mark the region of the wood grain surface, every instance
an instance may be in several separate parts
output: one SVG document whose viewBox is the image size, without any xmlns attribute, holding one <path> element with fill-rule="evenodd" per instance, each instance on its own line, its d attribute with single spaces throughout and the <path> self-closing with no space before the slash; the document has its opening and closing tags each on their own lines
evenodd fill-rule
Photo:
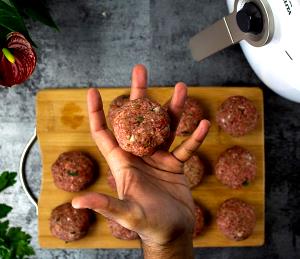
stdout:
<svg viewBox="0 0 300 259">
<path fill-rule="evenodd" d="M 206 118 L 210 119 L 212 124 L 209 134 L 204 143 L 199 150 L 199 154 L 204 158 L 208 165 L 207 174 L 201 184 L 193 190 L 193 197 L 207 210 L 207 225 L 202 235 L 194 239 L 194 247 L 257 246 L 263 245 L 264 241 L 265 178 L 264 163 L 264 152 L 263 97 L 262 92 L 259 88 L 233 87 L 189 87 L 188 94 L 197 97 L 205 109 Z M 42 159 L 42 185 L 38 205 L 39 209 L 38 222 L 40 247 L 47 248 L 134 248 L 140 247 L 140 241 L 125 241 L 114 238 L 111 234 L 104 217 L 98 215 L 87 236 L 79 241 L 67 243 L 52 236 L 49 229 L 49 220 L 52 209 L 65 202 L 69 202 L 72 198 L 81 193 L 69 193 L 59 189 L 54 185 L 51 173 L 51 166 L 58 157 L 60 153 L 73 150 L 81 150 L 89 153 L 99 164 L 99 177 L 95 183 L 86 190 L 100 192 L 115 196 L 107 184 L 106 177 L 108 166 L 92 140 L 89 129 L 86 100 L 86 89 L 59 89 L 40 91 L 37 95 L 36 105 L 37 109 L 37 131 Z M 254 182 L 241 190 L 232 190 L 219 183 L 213 174 L 213 166 L 220 152 L 234 145 L 240 145 L 251 151 L 257 157 L 258 169 L 257 176 Z M 228 240 L 217 229 L 215 217 L 218 206 L 225 200 L 232 197 L 238 197 L 252 204 L 255 208 L 257 216 L 257 223 L 253 235 L 246 240 L 237 242 Z M 234 95 L 242 95 L 253 101 L 260 115 L 258 128 L 248 135 L 237 138 L 232 137 L 220 130 L 215 121 L 215 116 L 218 106 L 228 97 Z M 129 93 L 130 88 L 100 88 L 105 110 L 106 114 L 110 103 L 118 95 Z M 173 91 L 173 87 L 150 87 L 148 91 L 149 96 L 163 104 L 169 99 Z M 177 137 L 171 148 L 179 144 L 184 138 Z"/>
</svg>

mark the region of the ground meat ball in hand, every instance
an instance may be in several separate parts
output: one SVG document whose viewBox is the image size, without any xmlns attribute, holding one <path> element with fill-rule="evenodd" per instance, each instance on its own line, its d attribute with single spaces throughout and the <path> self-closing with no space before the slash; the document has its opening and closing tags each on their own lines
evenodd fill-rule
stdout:
<svg viewBox="0 0 300 259">
<path fill-rule="evenodd" d="M 225 185 L 233 189 L 240 189 L 243 185 L 246 186 L 254 180 L 256 176 L 257 168 L 256 159 L 254 155 L 247 150 L 243 148 L 238 146 L 233 147 L 228 149 L 222 153 L 219 157 L 215 167 L 215 174 L 218 180 Z"/>
<path fill-rule="evenodd" d="M 194 227 L 193 238 L 197 237 L 198 236 L 202 233 L 204 226 L 205 220 L 204 216 L 204 212 L 200 205 L 195 202 L 195 212 L 194 210 L 195 216 L 195 223 Z"/>
<path fill-rule="evenodd" d="M 187 97 L 186 101 L 185 102 L 183 112 L 181 116 L 181 118 L 176 131 L 176 135 L 179 136 L 184 136 L 191 135 L 197 127 L 199 123 L 204 117 L 203 109 L 202 108 L 198 100 L 192 97 Z"/>
<path fill-rule="evenodd" d="M 77 240 L 83 238 L 87 233 L 89 229 L 92 216 L 92 212 L 88 209 L 74 209 L 70 203 L 65 203 L 53 209 L 51 214 L 50 221 L 50 230 L 52 235 L 60 239 L 68 242 Z"/>
<path fill-rule="evenodd" d="M 126 240 L 134 240 L 139 238 L 138 234 L 135 232 L 127 229 L 119 224 L 113 220 L 111 219 L 107 219 L 108 224 L 110 229 L 113 236 L 119 239 Z"/>
<path fill-rule="evenodd" d="M 193 188 L 199 185 L 203 177 L 204 173 L 204 164 L 197 154 L 195 154 L 188 160 L 184 163 L 183 170 L 184 174 L 187 178 L 188 183 L 190 188 Z"/>
<path fill-rule="evenodd" d="M 252 234 L 256 224 L 256 217 L 254 208 L 249 204 L 239 199 L 235 198 L 231 198 L 223 202 L 219 208 L 217 212 L 217 217 L 216 219 L 219 230 L 228 238 L 232 240 L 239 241 L 243 240 L 247 238 Z"/>
<path fill-rule="evenodd" d="M 86 188 L 92 181 L 94 179 L 95 169 L 94 165 L 92 161 L 85 153 L 77 151 L 73 151 L 67 152 L 61 154 L 52 166 L 52 174 L 55 185 L 59 188 L 68 192 L 77 192 L 82 190 Z"/>
<path fill-rule="evenodd" d="M 112 124 L 112 122 L 116 115 L 120 110 L 120 109 L 123 105 L 129 101 L 129 95 L 120 95 L 111 102 L 108 113 L 108 120 L 111 126 Z"/>
<path fill-rule="evenodd" d="M 237 137 L 245 135 L 255 129 L 257 125 L 259 116 L 257 111 L 253 103 L 248 99 L 242 96 L 233 96 L 225 100 L 219 108 L 216 116 L 216 120 L 218 124 L 224 131 L 233 136 Z"/>
<path fill-rule="evenodd" d="M 147 98 L 142 98 L 133 100 L 123 105 L 119 112 L 113 120 L 113 128 L 115 136 L 121 148 L 126 151 L 138 156 L 148 156 L 153 154 L 159 146 L 163 144 L 170 136 L 170 121 L 167 112 L 157 103 L 152 101 Z"/>
</svg>

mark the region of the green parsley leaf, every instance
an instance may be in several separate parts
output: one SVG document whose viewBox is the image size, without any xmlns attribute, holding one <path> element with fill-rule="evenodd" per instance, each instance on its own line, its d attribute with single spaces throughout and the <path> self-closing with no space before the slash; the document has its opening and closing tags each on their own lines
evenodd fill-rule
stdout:
<svg viewBox="0 0 300 259">
<path fill-rule="evenodd" d="M 138 123 L 142 123 L 144 121 L 144 117 L 142 116 L 137 116 L 136 119 Z"/>
<path fill-rule="evenodd" d="M 6 217 L 8 214 L 12 209 L 13 208 L 5 204 L 0 204 L 0 219 Z"/>
<path fill-rule="evenodd" d="M 11 2 L 9 1 L 11 0 L 2 0 L 2 1 L 11 6 L 12 6 Z"/>
<path fill-rule="evenodd" d="M 78 176 L 78 172 L 74 171 L 68 171 L 68 175 L 71 176 Z"/>
<path fill-rule="evenodd" d="M 16 182 L 16 181 L 15 177 L 16 179 L 17 173 L 15 172 L 11 172 L 5 171 L 0 174 L 0 192 L 7 188 L 11 186 Z"/>
<path fill-rule="evenodd" d="M 30 235 L 22 231 L 23 230 L 19 227 L 9 227 L 9 221 L 0 221 L 0 258 L 3 259 L 23 259 L 35 254 L 34 250 L 33 249 L 30 245 L 31 237 Z"/>
<path fill-rule="evenodd" d="M 22 231 L 20 227 L 12 227 L 8 229 L 6 239 L 8 245 L 9 243 L 9 247 L 12 252 L 12 256 L 15 256 L 12 258 L 23 258 L 26 256 L 34 255 L 35 253 L 33 249 L 30 245 L 31 237 L 30 235 Z"/>
<path fill-rule="evenodd" d="M 5 259 L 9 259 L 13 258 L 11 252 L 8 248 L 5 247 L 5 245 L 4 241 L 1 241 L 0 239 L 0 258 Z"/>
<path fill-rule="evenodd" d="M 31 236 L 23 231 L 20 227 L 9 227 L 9 221 L 8 220 L 4 221 L 0 221 L 0 259 L 22 259 L 29 258 L 27 257 L 36 254 L 31 246 L 30 247 Z M 1 191 L 13 185 L 16 181 L 16 177 L 17 173 L 5 171 L 0 174 L 0 191 Z M 5 204 L 0 204 L 0 219 L 6 217 L 13 208 Z"/>
<path fill-rule="evenodd" d="M 3 237 L 6 235 L 8 227 L 9 227 L 9 222 L 8 220 L 3 222 L 0 221 L 0 240 L 3 240 Z"/>
</svg>

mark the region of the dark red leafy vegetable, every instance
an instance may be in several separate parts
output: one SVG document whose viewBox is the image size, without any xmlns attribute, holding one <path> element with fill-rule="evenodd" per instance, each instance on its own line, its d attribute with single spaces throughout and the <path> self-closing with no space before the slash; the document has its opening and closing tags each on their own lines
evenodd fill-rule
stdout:
<svg viewBox="0 0 300 259">
<path fill-rule="evenodd" d="M 35 68 L 37 59 L 36 54 L 32 46 L 26 39 L 23 35 L 17 32 L 11 32 L 7 36 L 6 46 L 2 46 L 0 53 L 0 85 L 8 87 L 19 84 L 23 82 L 28 79 L 33 72 Z"/>
</svg>

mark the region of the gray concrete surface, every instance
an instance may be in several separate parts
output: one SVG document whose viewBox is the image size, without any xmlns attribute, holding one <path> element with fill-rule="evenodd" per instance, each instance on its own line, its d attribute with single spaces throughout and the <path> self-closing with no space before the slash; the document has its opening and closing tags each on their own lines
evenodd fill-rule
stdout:
<svg viewBox="0 0 300 259">
<path fill-rule="evenodd" d="M 172 85 L 178 81 L 184 81 L 191 85 L 259 85 L 263 87 L 265 98 L 266 180 L 266 243 L 263 247 L 251 248 L 221 248 L 195 249 L 196 258 L 215 259 L 287 259 L 300 258 L 300 205 L 299 171 L 300 165 L 300 105 L 287 101 L 276 95 L 265 87 L 251 70 L 238 46 L 232 47 L 215 55 L 199 64 L 193 61 L 186 47 L 188 38 L 198 31 L 227 13 L 225 1 L 201 0 L 165 0 L 161 1 L 151 0 L 90 0 L 86 1 L 72 0 L 48 0 L 49 6 L 60 29 L 59 33 L 35 23 L 29 23 L 32 36 L 38 45 L 38 65 L 32 78 L 21 86 L 10 89 L 0 89 L 0 170 L 17 170 L 19 160 L 23 147 L 31 135 L 35 124 L 35 95 L 40 89 L 52 87 L 122 86 L 130 84 L 130 70 L 135 63 L 143 63 L 148 67 L 150 76 L 150 85 Z M 36 258 L 141 258 L 141 250 L 47 250 L 39 248 L 37 238 L 37 221 L 34 210 L 17 182 L 15 187 L 9 189 L 0 196 L 0 201 L 13 205 L 14 209 L 10 218 L 12 224 L 21 226 L 33 236 L 32 244 L 36 250 Z M 35 145 L 28 162 L 29 182 L 37 195 L 39 191 L 41 166 L 39 150 Z"/>
</svg>

